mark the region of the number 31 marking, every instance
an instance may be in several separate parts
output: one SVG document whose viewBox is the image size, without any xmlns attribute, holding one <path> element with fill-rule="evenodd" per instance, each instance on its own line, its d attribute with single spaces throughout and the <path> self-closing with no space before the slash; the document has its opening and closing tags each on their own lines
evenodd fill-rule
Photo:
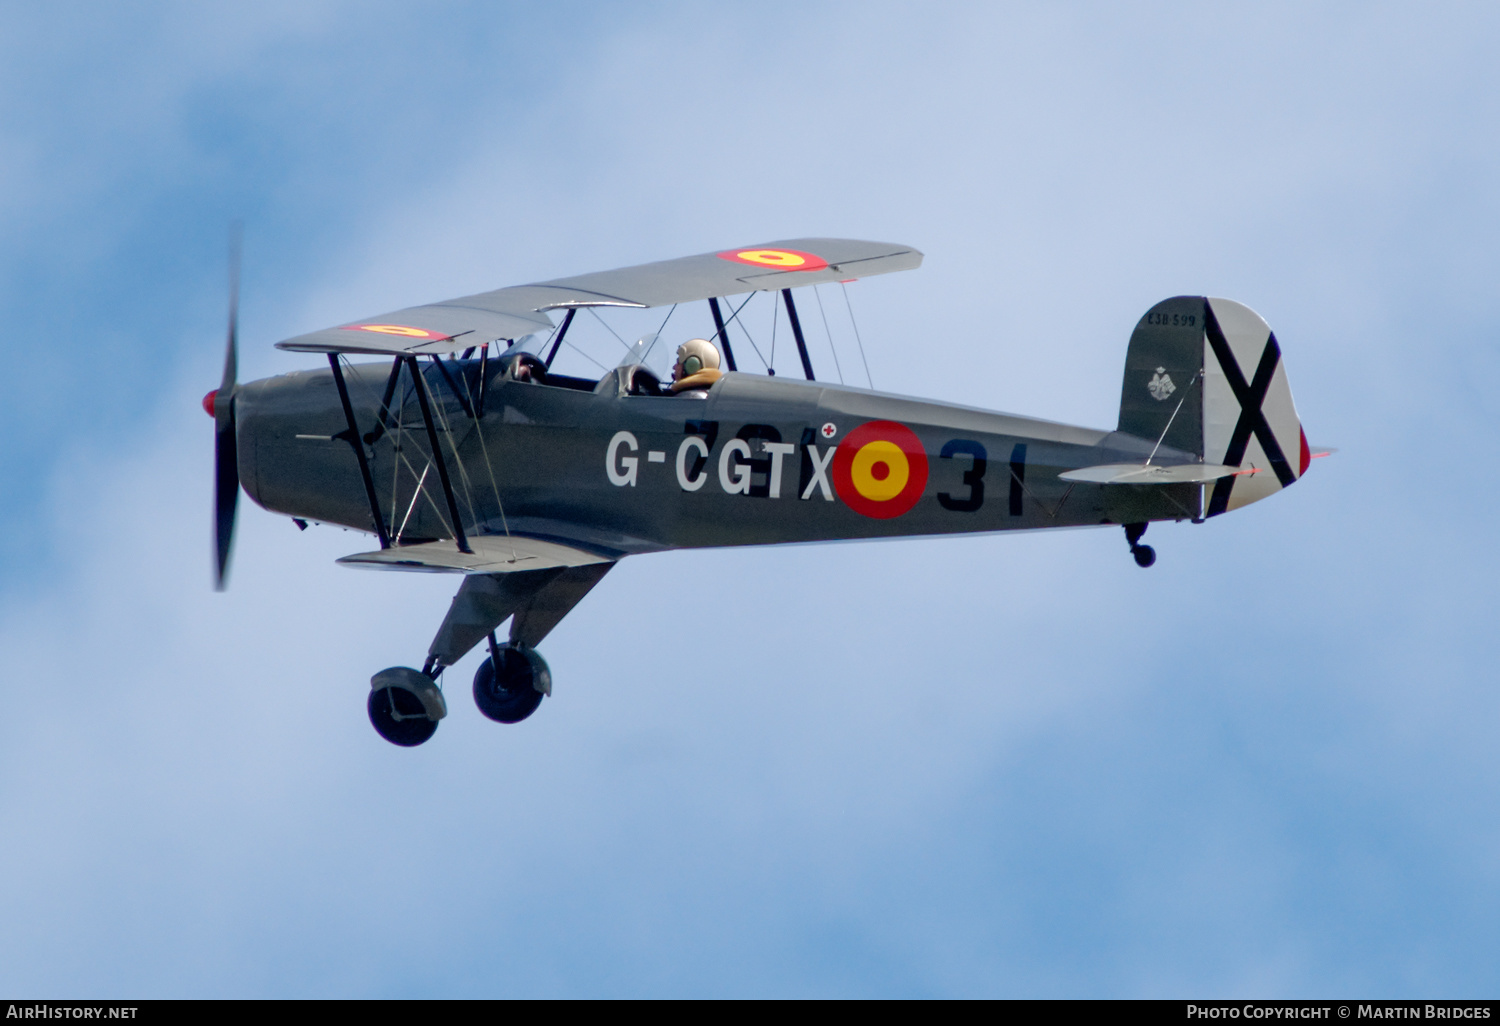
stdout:
<svg viewBox="0 0 1500 1026">
<path fill-rule="evenodd" d="M 951 459 L 961 455 L 970 456 L 973 465 L 963 473 L 962 483 L 969 487 L 969 494 L 961 498 L 946 492 L 937 494 L 937 498 L 942 507 L 952 511 L 975 512 L 983 505 L 984 493 L 983 479 L 987 466 L 987 451 L 978 441 L 955 439 L 945 443 L 940 453 L 940 458 Z"/>
</svg>

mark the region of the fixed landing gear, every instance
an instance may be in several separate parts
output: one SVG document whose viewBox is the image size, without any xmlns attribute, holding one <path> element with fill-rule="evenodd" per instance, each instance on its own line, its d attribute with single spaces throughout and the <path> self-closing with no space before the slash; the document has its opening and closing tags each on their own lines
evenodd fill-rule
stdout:
<svg viewBox="0 0 1500 1026">
<path fill-rule="evenodd" d="M 446 704 L 432 677 L 420 671 L 404 667 L 393 667 L 376 674 L 372 679 L 367 705 L 370 721 L 379 735 L 390 743 L 404 747 L 413 747 L 428 741 L 436 731 L 439 720 L 446 716 Z"/>
<path fill-rule="evenodd" d="M 1147 530 L 1148 523 L 1124 524 L 1125 535 L 1132 555 L 1137 565 L 1142 568 L 1148 568 L 1153 565 L 1156 560 L 1156 552 L 1151 546 L 1139 544 L 1140 539 Z"/>
<path fill-rule="evenodd" d="M 403 747 L 415 747 L 426 742 L 435 734 L 439 721 L 448 715 L 445 700 L 435 681 L 443 666 L 434 656 L 421 671 L 405 667 L 392 667 L 373 676 L 366 710 L 377 733 L 388 742 Z M 489 719 L 504 723 L 518 723 L 535 712 L 544 697 L 551 694 L 551 676 L 546 661 L 532 649 L 516 643 L 498 645 L 492 634 L 489 639 L 490 657 L 482 663 L 474 678 L 473 695 L 479 710 Z"/>
<path fill-rule="evenodd" d="M 529 717 L 539 706 L 543 697 L 551 692 L 550 670 L 541 656 L 532 649 L 512 643 L 500 647 L 491 634 L 489 641 L 491 657 L 479 666 L 474 678 L 473 693 L 475 702 L 481 712 L 490 719 L 502 723 L 517 723 Z"/>
</svg>

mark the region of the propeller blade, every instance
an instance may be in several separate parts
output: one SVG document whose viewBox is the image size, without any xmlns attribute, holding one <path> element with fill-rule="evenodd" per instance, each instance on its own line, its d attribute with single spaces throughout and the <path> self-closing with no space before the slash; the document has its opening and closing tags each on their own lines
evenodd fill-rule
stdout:
<svg viewBox="0 0 1500 1026">
<path fill-rule="evenodd" d="M 229 316 L 223 377 L 213 403 L 216 427 L 215 448 L 215 538 L 216 544 L 215 589 L 221 591 L 225 589 L 235 525 L 240 484 L 239 480 L 234 408 L 234 395 L 237 382 L 237 330 L 240 263 L 240 230 L 237 224 L 230 233 Z"/>
</svg>

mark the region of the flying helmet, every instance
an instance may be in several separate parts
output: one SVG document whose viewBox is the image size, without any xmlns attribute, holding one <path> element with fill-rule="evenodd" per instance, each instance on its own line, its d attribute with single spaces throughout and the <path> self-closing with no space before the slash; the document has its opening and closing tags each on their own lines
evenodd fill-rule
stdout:
<svg viewBox="0 0 1500 1026">
<path fill-rule="evenodd" d="M 677 366 L 680 370 L 678 379 L 684 379 L 705 370 L 718 370 L 720 366 L 720 354 L 716 347 L 706 339 L 694 338 L 683 343 L 677 350 Z"/>
</svg>

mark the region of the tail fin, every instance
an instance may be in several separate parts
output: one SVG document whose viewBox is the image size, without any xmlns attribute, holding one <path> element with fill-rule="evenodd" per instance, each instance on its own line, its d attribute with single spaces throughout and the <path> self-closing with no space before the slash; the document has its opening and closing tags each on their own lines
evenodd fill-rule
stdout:
<svg viewBox="0 0 1500 1026">
<path fill-rule="evenodd" d="M 1175 297 L 1157 304 L 1139 321 L 1128 346 L 1118 430 L 1196 455 L 1205 462 L 1241 467 L 1243 472 L 1207 485 L 1202 516 L 1213 516 L 1259 500 L 1295 482 L 1307 469 L 1311 455 L 1297 415 L 1277 341 L 1266 322 L 1248 308 L 1230 300 L 1200 297 Z"/>
</svg>

